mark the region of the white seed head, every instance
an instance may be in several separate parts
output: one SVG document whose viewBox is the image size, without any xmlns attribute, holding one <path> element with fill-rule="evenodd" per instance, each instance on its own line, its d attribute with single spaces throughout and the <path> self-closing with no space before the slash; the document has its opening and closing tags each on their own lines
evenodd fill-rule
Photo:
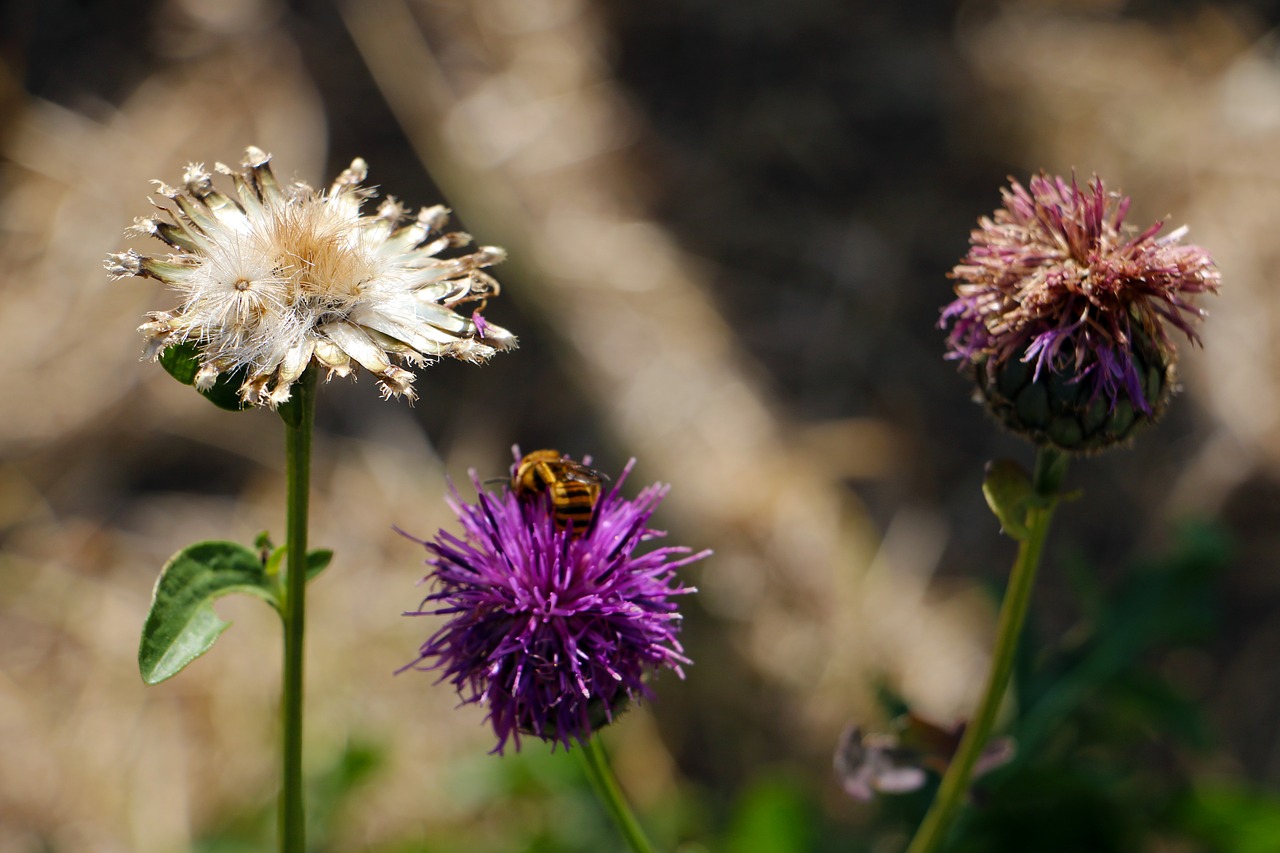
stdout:
<svg viewBox="0 0 1280 853">
<path fill-rule="evenodd" d="M 395 365 L 396 361 L 420 365 L 440 355 L 481 363 L 496 351 L 514 348 L 515 337 L 474 313 L 470 319 L 454 310 L 465 302 L 482 304 L 499 293 L 497 281 L 480 270 L 504 259 L 503 250 L 485 245 L 470 254 L 447 259 L 436 257 L 441 250 L 469 245 L 470 235 L 442 232 L 450 211 L 441 205 L 422 209 L 414 222 L 399 228 L 406 211 L 396 199 L 386 198 L 372 215 L 361 215 L 361 203 L 374 193 L 361 185 L 369 166 L 357 157 L 326 192 L 317 192 L 301 182 L 280 185 L 270 170 L 268 153 L 250 146 L 239 169 L 217 162 L 214 171 L 231 179 L 233 189 L 220 191 L 202 163 L 187 166 L 181 190 L 156 181 L 161 218 L 139 217 L 127 233 L 131 236 L 153 236 L 170 245 L 173 254 L 148 256 L 129 251 L 110 255 L 103 265 L 113 277 L 146 276 L 162 280 L 180 295 L 176 311 L 150 313 L 140 330 L 147 339 L 147 355 L 154 357 L 168 345 L 194 341 L 202 354 L 196 387 L 210 387 L 218 375 L 244 369 L 247 374 L 239 393 L 246 402 L 274 407 L 290 397 L 290 388 L 313 360 L 338 377 L 350 375 L 354 364 L 376 374 L 383 396 L 413 397 L 413 374 Z"/>
</svg>

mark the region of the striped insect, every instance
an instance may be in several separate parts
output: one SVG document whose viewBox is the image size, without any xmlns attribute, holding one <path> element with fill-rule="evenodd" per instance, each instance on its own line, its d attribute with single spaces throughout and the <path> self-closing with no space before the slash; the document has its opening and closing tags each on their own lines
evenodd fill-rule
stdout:
<svg viewBox="0 0 1280 853">
<path fill-rule="evenodd" d="M 600 495 L 602 481 L 609 479 L 605 475 L 552 449 L 542 449 L 525 454 L 515 466 L 510 485 L 515 494 L 523 498 L 535 498 L 545 493 L 549 499 L 557 530 L 569 530 L 572 537 L 581 536 L 587 532 L 593 519 L 595 507 Z"/>
</svg>

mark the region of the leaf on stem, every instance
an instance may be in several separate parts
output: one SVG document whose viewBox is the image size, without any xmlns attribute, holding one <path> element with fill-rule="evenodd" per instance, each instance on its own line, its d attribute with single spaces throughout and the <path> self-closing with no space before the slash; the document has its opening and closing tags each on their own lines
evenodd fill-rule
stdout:
<svg viewBox="0 0 1280 853">
<path fill-rule="evenodd" d="M 288 428 L 296 430 L 301 426 L 303 414 L 303 405 L 299 399 L 299 395 L 295 393 L 290 395 L 288 399 L 278 405 L 276 409 L 278 415 Z"/>
<path fill-rule="evenodd" d="M 199 350 L 196 344 L 188 341 L 165 348 L 159 355 L 158 359 L 163 368 L 174 378 L 185 385 L 193 386 L 200 366 Z M 234 372 L 219 374 L 212 387 L 206 390 L 197 390 L 207 399 L 220 408 L 230 411 L 239 411 L 245 408 L 238 392 L 247 371 L 239 370 Z"/>
<path fill-rule="evenodd" d="M 329 549 L 317 549 L 308 552 L 306 563 L 306 574 L 308 582 L 313 580 L 329 566 L 333 556 L 333 551 Z"/>
<path fill-rule="evenodd" d="M 279 608 L 278 585 L 265 572 L 263 561 L 253 550 L 233 542 L 211 541 L 198 543 L 181 550 L 167 562 L 155 586 L 152 603 L 142 634 L 138 658 L 142 679 L 148 684 L 156 684 L 173 676 L 209 649 L 230 623 L 219 618 L 213 608 L 214 599 L 239 591 L 258 597 Z"/>
<path fill-rule="evenodd" d="M 1003 532 L 1020 542 L 1029 535 L 1026 522 L 1028 510 L 1036 499 L 1030 476 L 1017 464 L 1010 460 L 995 460 L 988 463 L 982 489 L 987 503 L 1000 522 Z"/>
</svg>

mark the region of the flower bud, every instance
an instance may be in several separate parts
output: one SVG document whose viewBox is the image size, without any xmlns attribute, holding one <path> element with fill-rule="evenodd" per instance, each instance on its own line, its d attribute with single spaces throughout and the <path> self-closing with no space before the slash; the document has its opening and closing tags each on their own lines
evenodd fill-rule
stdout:
<svg viewBox="0 0 1280 853">
<path fill-rule="evenodd" d="M 1156 347 L 1149 336 L 1139 330 L 1134 335 L 1133 347 L 1121 355 L 1129 360 L 1127 367 L 1139 380 L 1139 395 L 1112 400 L 1097 391 L 1086 373 L 1050 372 L 1035 379 L 1035 366 L 1018 358 L 1000 363 L 989 360 L 975 365 L 975 376 L 979 397 L 1002 425 L 1040 445 L 1050 445 L 1069 452 L 1089 452 L 1127 441 L 1142 425 L 1154 422 L 1162 413 L 1172 393 L 1175 371 L 1173 361 Z"/>
</svg>

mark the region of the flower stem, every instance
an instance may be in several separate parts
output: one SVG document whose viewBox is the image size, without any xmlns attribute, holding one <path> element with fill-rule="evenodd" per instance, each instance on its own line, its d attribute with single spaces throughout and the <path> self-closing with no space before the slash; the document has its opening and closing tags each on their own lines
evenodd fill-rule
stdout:
<svg viewBox="0 0 1280 853">
<path fill-rule="evenodd" d="M 1036 498 L 1027 510 L 1027 536 L 1021 542 L 1011 573 L 999 616 L 996 642 L 987 682 L 977 710 L 965 730 L 955 756 L 949 765 L 930 809 L 908 848 L 908 853 L 932 853 L 942 845 L 965 797 L 975 764 L 986 746 L 1012 672 L 1017 646 L 1027 611 L 1036 573 L 1067 465 L 1066 455 L 1052 448 L 1042 447 L 1038 451 L 1033 483 Z"/>
<path fill-rule="evenodd" d="M 593 735 L 581 741 L 582 748 L 579 752 L 584 768 L 595 792 L 615 823 L 633 853 L 654 853 L 654 848 L 646 837 L 617 782 L 598 737 Z"/>
<path fill-rule="evenodd" d="M 286 425 L 287 513 L 286 587 L 282 610 L 284 626 L 283 640 L 282 756 L 283 762 L 279 807 L 279 848 L 282 853 L 302 853 L 305 849 L 305 821 L 302 766 L 305 607 L 310 466 L 315 404 L 316 370 L 309 367 L 292 389 L 299 415 L 296 426 Z"/>
</svg>

